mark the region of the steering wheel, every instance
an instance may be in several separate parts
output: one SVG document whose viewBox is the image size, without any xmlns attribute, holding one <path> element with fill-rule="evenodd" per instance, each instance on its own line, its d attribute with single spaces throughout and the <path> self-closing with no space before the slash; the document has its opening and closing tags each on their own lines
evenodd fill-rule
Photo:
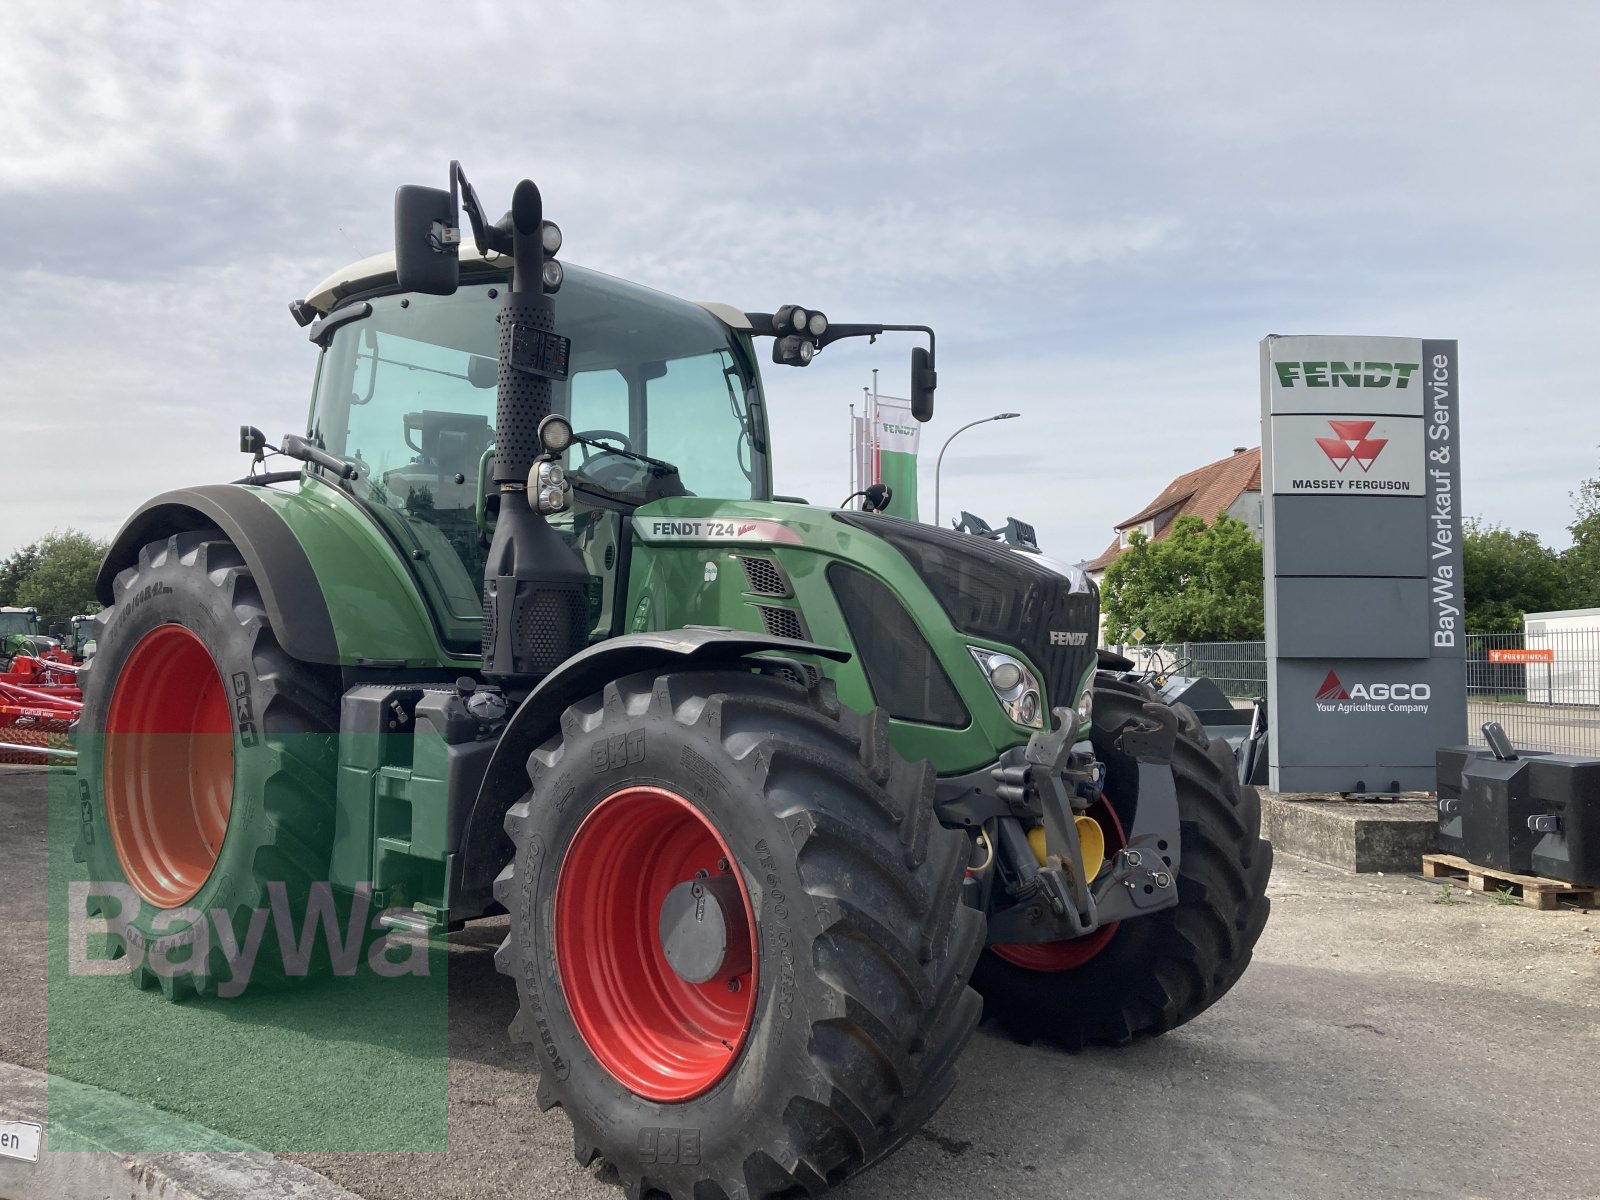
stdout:
<svg viewBox="0 0 1600 1200">
<path fill-rule="evenodd" d="M 600 485 L 614 491 L 626 491 L 638 472 L 636 463 L 603 446 L 597 448 L 585 442 L 606 439 L 620 443 L 623 450 L 632 451 L 632 441 L 624 432 L 608 429 L 592 429 L 576 433 L 574 437 L 586 440 L 574 443 L 582 450 L 583 459 L 574 470 Z M 591 462 L 597 465 L 591 470 Z"/>
</svg>

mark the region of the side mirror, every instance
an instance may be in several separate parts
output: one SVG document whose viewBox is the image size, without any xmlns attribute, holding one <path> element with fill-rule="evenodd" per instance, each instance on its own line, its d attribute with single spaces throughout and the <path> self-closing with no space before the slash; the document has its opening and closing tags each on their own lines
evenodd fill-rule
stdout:
<svg viewBox="0 0 1600 1200">
<path fill-rule="evenodd" d="M 450 191 L 414 185 L 403 185 L 397 189 L 395 199 L 395 246 L 397 279 L 400 290 L 436 295 L 450 295 L 457 289 L 459 278 L 459 232 L 456 196 Z"/>
<path fill-rule="evenodd" d="M 498 361 L 492 358 L 474 354 L 469 357 L 467 374 L 469 382 L 474 388 L 485 389 L 496 386 L 498 382 Z"/>
<path fill-rule="evenodd" d="M 912 350 L 911 361 L 911 384 L 910 397 L 912 413 L 916 420 L 924 423 L 930 420 L 934 413 L 934 395 L 937 379 L 930 353 L 926 348 L 917 347 Z"/>
</svg>

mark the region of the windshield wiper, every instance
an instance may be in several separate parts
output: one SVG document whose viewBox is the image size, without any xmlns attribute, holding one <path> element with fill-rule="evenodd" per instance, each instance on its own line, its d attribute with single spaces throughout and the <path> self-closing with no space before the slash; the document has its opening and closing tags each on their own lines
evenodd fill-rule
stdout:
<svg viewBox="0 0 1600 1200">
<path fill-rule="evenodd" d="M 645 455 L 634 450 L 600 440 L 583 438 L 574 434 L 572 440 L 576 443 L 588 446 L 609 453 L 621 455 L 656 467 L 669 474 L 679 474 L 679 469 L 676 465 L 664 460 Z"/>
</svg>

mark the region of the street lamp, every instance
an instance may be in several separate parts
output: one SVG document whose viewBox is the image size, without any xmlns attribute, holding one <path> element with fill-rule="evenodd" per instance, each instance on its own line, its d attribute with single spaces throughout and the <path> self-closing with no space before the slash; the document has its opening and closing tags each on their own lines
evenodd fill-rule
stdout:
<svg viewBox="0 0 1600 1200">
<path fill-rule="evenodd" d="M 935 484 L 935 525 L 940 526 L 940 471 L 945 451 L 957 435 L 979 424 L 1020 417 L 1021 413 L 1007 412 L 986 417 L 963 426 L 950 435 L 941 449 L 936 463 Z"/>
</svg>

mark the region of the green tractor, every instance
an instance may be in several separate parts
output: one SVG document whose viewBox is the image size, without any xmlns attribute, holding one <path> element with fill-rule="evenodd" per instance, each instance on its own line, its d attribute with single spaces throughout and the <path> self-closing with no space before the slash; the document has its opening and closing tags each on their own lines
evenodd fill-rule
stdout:
<svg viewBox="0 0 1600 1200">
<path fill-rule="evenodd" d="M 93 614 L 79 614 L 71 617 L 62 642 L 63 647 L 71 656 L 74 662 L 81 664 L 94 654 L 96 647 L 94 639 L 96 634 L 95 618 Z"/>
<path fill-rule="evenodd" d="M 881 1158 L 914 1132 L 951 1092 L 959 1054 L 984 1011 L 1020 1038 L 1109 1046 L 1173 1029 L 1208 1008 L 1241 977 L 1266 919 L 1270 847 L 1259 839 L 1259 800 L 1190 713 L 1103 668 L 1095 644 L 1099 596 L 1084 574 L 1027 549 L 883 515 L 880 495 L 839 511 L 773 495 L 758 344 L 770 338 L 774 362 L 802 367 L 833 341 L 904 331 L 927 339 L 911 353 L 915 414 L 931 416 L 935 382 L 932 329 L 839 323 L 800 305 L 759 313 L 677 299 L 557 260 L 562 238 L 528 180 L 496 223 L 453 163 L 448 189 L 398 189 L 395 252 L 352 264 L 290 306 L 320 353 L 307 429 L 272 446 L 248 427 L 249 477 L 158 495 L 127 521 L 105 561 L 80 734 L 81 859 L 139 897 L 124 925 L 131 945 L 180 937 L 189 913 L 231 913 L 241 945 L 254 913 L 299 919 L 322 888 L 373 929 L 451 930 L 480 917 L 510 914 L 497 962 L 521 1000 L 511 1033 L 537 1052 L 540 1103 L 566 1110 L 580 1163 L 607 1158 L 632 1196 L 813 1196 Z M 131 974 L 173 996 L 234 993 L 238 966 L 215 937 L 204 960 Z M 292 471 L 257 470 L 270 449 L 299 461 Z M 279 961 L 255 980 L 295 972 Z"/>
</svg>

